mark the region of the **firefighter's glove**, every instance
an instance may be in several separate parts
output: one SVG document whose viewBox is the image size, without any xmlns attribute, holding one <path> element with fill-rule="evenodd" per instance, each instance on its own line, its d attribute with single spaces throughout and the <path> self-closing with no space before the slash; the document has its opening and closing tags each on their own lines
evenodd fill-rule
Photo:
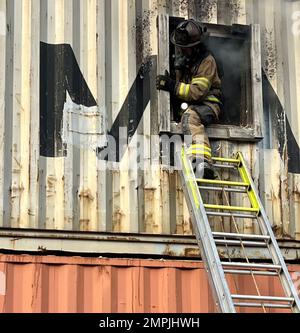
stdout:
<svg viewBox="0 0 300 333">
<path fill-rule="evenodd" d="M 167 70 L 165 71 L 165 75 L 158 75 L 156 79 L 156 87 L 158 90 L 162 90 L 167 91 L 173 94 L 175 91 L 175 80 L 173 80 Z"/>
</svg>

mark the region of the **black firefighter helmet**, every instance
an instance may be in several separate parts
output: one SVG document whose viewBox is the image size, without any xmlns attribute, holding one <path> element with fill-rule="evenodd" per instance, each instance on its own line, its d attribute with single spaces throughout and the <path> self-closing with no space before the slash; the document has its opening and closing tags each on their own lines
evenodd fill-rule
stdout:
<svg viewBox="0 0 300 333">
<path fill-rule="evenodd" d="M 203 43 L 207 36 L 207 29 L 206 27 L 202 27 L 199 23 L 192 19 L 189 19 L 179 23 L 175 30 L 172 33 L 170 39 L 173 44 L 177 46 L 182 48 L 186 48 L 193 47 L 200 44 L 201 43 Z"/>
</svg>

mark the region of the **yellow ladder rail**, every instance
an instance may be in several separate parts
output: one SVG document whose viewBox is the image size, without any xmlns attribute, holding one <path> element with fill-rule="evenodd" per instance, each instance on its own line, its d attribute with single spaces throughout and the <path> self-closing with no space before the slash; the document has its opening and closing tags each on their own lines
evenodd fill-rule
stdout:
<svg viewBox="0 0 300 333">
<path fill-rule="evenodd" d="M 251 182 L 250 179 L 251 178 L 247 171 L 245 167 L 245 162 L 243 157 L 241 153 L 239 151 L 236 156 L 236 157 L 240 162 L 238 169 L 240 175 L 243 182 L 247 183 L 250 185 Z M 250 202 L 252 207 L 258 211 L 258 214 L 260 209 L 259 207 L 259 204 L 257 199 L 255 193 L 251 187 L 252 186 L 249 186 L 247 191 Z"/>
</svg>

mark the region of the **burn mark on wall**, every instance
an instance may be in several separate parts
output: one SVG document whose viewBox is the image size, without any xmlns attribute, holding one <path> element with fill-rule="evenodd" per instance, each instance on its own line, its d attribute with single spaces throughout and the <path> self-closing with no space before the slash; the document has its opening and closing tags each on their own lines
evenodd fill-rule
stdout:
<svg viewBox="0 0 300 333">
<path fill-rule="evenodd" d="M 271 146 L 270 148 L 274 147 L 278 148 L 282 161 L 287 149 L 288 159 L 288 172 L 293 173 L 300 173 L 300 149 L 290 126 L 289 121 L 287 117 L 283 107 L 277 95 L 268 79 L 267 75 L 263 70 L 263 100 L 265 119 L 265 125 L 268 130 L 269 127 L 270 131 L 266 131 L 270 141 L 269 145 Z M 277 143 L 273 144 L 271 141 L 274 136 Z"/>
<path fill-rule="evenodd" d="M 241 4 L 241 0 L 229 0 L 228 7 L 229 5 L 229 9 L 231 16 L 232 17 L 237 17 L 241 16 L 242 5 Z"/>
<path fill-rule="evenodd" d="M 287 118 L 286 117 L 287 129 L 287 134 L 288 154 L 288 171 L 291 173 L 295 173 L 300 174 L 300 149 L 298 144 L 292 131 L 291 127 Z"/>
<path fill-rule="evenodd" d="M 132 29 L 132 34 L 135 34 L 136 38 L 137 61 L 138 64 L 146 63 L 153 52 L 152 53 L 152 49 L 150 40 L 151 30 L 151 20 L 156 16 L 155 9 L 151 10 L 144 10 L 141 14 L 136 16 L 136 25 Z"/>
<path fill-rule="evenodd" d="M 195 0 L 196 16 L 200 21 L 205 22 L 209 22 L 212 20 L 213 16 L 216 11 L 217 7 L 217 0 Z"/>
<path fill-rule="evenodd" d="M 264 44 L 265 46 L 263 49 L 263 67 L 266 74 L 269 79 L 273 79 L 277 71 L 277 51 L 275 42 L 274 37 L 274 31 L 272 30 L 265 29 L 263 37 Z"/>
<path fill-rule="evenodd" d="M 273 146 L 277 146 L 282 160 L 284 157 L 284 147 L 286 147 L 286 137 L 285 118 L 285 114 L 282 106 L 279 100 L 277 95 L 268 79 L 267 72 L 263 71 L 262 79 L 263 78 L 262 84 L 263 90 L 263 104 L 264 108 L 265 120 L 266 135 L 265 140 L 268 141 L 268 148 L 272 148 Z M 276 143 L 273 144 L 272 140 L 275 138 Z"/>
<path fill-rule="evenodd" d="M 187 0 L 179 0 L 179 8 L 181 12 L 187 12 L 189 9 L 189 1 Z"/>
</svg>

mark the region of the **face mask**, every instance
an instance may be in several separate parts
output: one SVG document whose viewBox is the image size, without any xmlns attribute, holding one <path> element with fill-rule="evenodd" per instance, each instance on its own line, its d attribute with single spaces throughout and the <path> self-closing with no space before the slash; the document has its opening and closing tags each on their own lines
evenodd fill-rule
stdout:
<svg viewBox="0 0 300 333">
<path fill-rule="evenodd" d="M 188 67 L 190 60 L 190 59 L 185 57 L 184 55 L 180 54 L 174 56 L 174 66 L 175 70 L 183 70 Z"/>
<path fill-rule="evenodd" d="M 193 48 L 192 53 L 193 54 L 187 55 L 189 54 L 184 54 L 180 48 L 176 49 L 175 56 L 173 56 L 174 58 L 174 66 L 175 70 L 183 70 L 189 68 L 194 65 L 194 64 L 197 60 L 198 56 L 200 52 L 200 49 L 196 47 L 197 48 Z"/>
<path fill-rule="evenodd" d="M 174 66 L 175 70 L 183 70 L 189 67 L 191 60 L 190 56 L 187 55 L 182 52 L 180 48 L 179 47 L 176 51 L 175 55 L 173 56 L 174 58 Z"/>
</svg>

